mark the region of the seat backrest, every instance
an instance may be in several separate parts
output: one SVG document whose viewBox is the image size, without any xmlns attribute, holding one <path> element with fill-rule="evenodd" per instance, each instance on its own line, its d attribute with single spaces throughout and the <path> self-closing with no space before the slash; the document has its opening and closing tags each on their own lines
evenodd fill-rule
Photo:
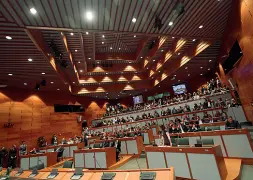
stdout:
<svg viewBox="0 0 253 180">
<path fill-rule="evenodd" d="M 201 126 L 199 130 L 202 131 L 206 131 L 206 127 L 202 126 Z"/>
<path fill-rule="evenodd" d="M 212 139 L 197 139 L 197 144 L 210 145 L 214 145 L 214 140 Z"/>
<path fill-rule="evenodd" d="M 95 143 L 93 146 L 93 148 L 101 148 L 101 144 L 99 143 Z"/>
<path fill-rule="evenodd" d="M 189 138 L 177 138 L 176 143 L 177 141 L 177 145 L 189 145 Z"/>
<path fill-rule="evenodd" d="M 65 161 L 63 165 L 63 168 L 72 168 L 73 162 L 74 161 Z"/>
<path fill-rule="evenodd" d="M 211 129 L 214 130 L 220 130 L 220 126 L 212 126 Z"/>
</svg>

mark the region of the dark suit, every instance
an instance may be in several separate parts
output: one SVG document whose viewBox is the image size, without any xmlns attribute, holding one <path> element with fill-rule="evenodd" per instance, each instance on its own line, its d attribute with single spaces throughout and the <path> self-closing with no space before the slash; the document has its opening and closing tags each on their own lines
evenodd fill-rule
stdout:
<svg viewBox="0 0 253 180">
<path fill-rule="evenodd" d="M 103 147 L 110 147 L 110 142 L 109 141 L 105 141 L 103 145 Z"/>
<path fill-rule="evenodd" d="M 164 145 L 169 146 L 170 146 L 170 142 L 168 137 L 166 133 L 166 130 L 162 130 L 162 134 L 164 141 Z"/>
<path fill-rule="evenodd" d="M 15 148 L 11 148 L 9 151 L 9 167 L 10 165 L 13 169 L 16 168 L 16 164 L 17 154 L 17 149 Z"/>
<path fill-rule="evenodd" d="M 237 122 L 239 121 L 232 120 L 231 124 L 228 120 L 226 123 L 226 129 L 240 129 L 241 127 L 239 123 Z"/>
</svg>

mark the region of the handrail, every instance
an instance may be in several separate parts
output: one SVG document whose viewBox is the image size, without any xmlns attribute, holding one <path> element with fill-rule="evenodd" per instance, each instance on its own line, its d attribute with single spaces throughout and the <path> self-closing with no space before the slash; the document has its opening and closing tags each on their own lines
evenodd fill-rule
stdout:
<svg viewBox="0 0 253 180">
<path fill-rule="evenodd" d="M 202 96 L 198 99 L 196 100 L 187 100 L 176 103 L 174 103 L 166 105 L 158 106 L 153 108 L 147 109 L 143 109 L 135 111 L 128 112 L 124 113 L 117 114 L 110 116 L 103 117 L 91 120 L 94 121 L 98 121 L 105 120 L 111 118 L 120 116 L 124 115 L 128 115 L 141 112 L 149 110 L 158 109 L 171 106 L 176 105 L 188 103 L 190 102 L 199 100 L 212 97 L 220 95 L 224 95 L 229 93 L 230 92 L 227 92 L 223 93 L 217 93 L 212 95 Z"/>
</svg>

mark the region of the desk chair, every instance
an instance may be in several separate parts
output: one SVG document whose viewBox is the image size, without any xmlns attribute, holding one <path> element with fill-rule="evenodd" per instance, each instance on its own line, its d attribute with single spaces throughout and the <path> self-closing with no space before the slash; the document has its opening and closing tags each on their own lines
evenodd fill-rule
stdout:
<svg viewBox="0 0 253 180">
<path fill-rule="evenodd" d="M 208 145 L 214 145 L 214 140 L 212 139 L 197 139 L 197 144 Z"/>
<path fill-rule="evenodd" d="M 179 146 L 189 146 L 189 138 L 176 138 L 176 144 Z"/>
<path fill-rule="evenodd" d="M 63 168 L 72 168 L 73 164 L 73 161 L 65 161 L 63 165 Z"/>
</svg>

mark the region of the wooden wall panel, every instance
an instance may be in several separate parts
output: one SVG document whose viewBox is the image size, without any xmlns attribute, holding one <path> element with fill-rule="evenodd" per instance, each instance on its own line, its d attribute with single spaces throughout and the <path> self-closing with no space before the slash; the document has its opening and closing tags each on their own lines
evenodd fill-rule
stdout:
<svg viewBox="0 0 253 180">
<path fill-rule="evenodd" d="M 238 90 L 244 110 L 249 121 L 253 122 L 253 107 L 250 105 L 253 101 L 253 55 L 252 51 L 253 47 L 253 16 L 252 18 L 253 10 L 253 5 L 252 1 L 239 0 L 235 0 L 233 3 L 233 8 L 230 15 L 229 14 L 229 19 L 227 29 L 224 34 L 223 44 L 220 56 L 228 53 L 230 49 L 233 45 L 236 39 L 238 40 L 243 52 L 243 56 L 239 63 L 237 63 L 236 67 L 227 75 L 225 75 L 221 65 L 219 68 L 219 74 L 223 80 L 223 82 L 227 82 L 227 80 L 231 77 L 238 86 L 237 90 Z M 220 62 L 221 60 L 221 64 L 223 60 L 221 57 Z"/>
</svg>

